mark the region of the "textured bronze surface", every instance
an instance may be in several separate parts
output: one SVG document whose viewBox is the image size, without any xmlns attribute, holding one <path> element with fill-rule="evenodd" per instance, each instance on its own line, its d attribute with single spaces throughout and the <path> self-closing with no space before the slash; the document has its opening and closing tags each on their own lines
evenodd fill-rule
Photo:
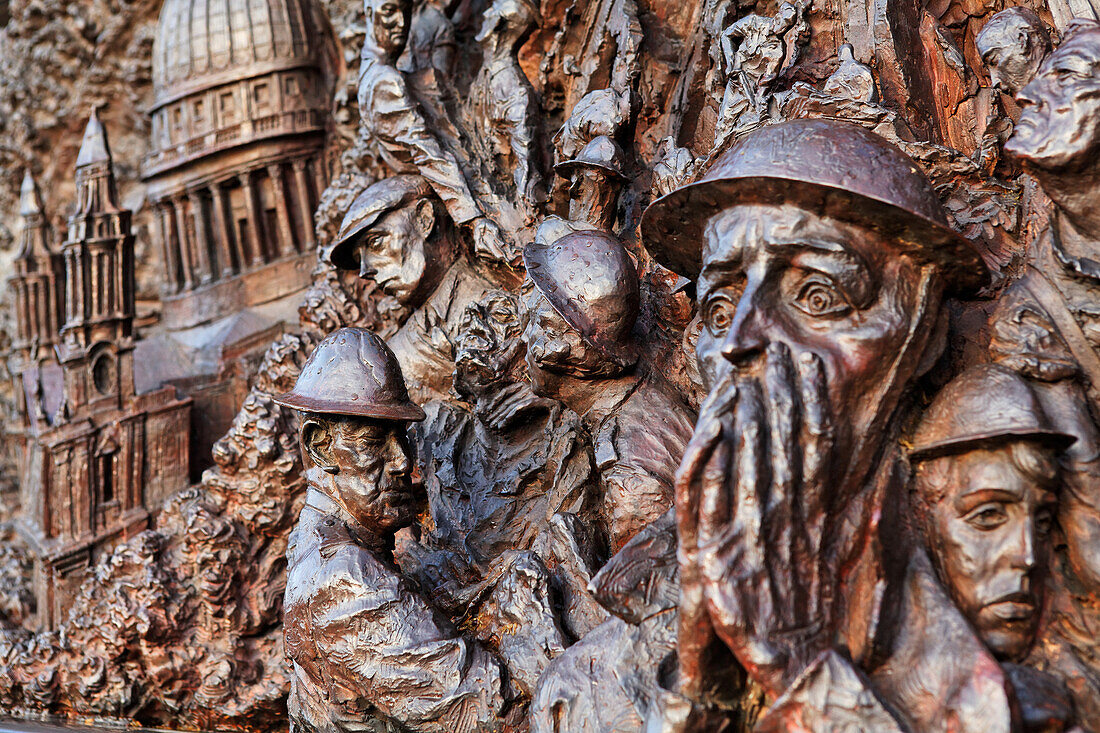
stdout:
<svg viewBox="0 0 1100 733">
<path fill-rule="evenodd" d="M 1096 0 L 989 1 L 462 0 L 12 0 L 0 15 L 0 262 L 10 283 L 0 337 L 7 358 L 0 463 L 0 717 L 177 730 L 574 733 L 756 731 L 1061 732 L 1100 730 L 1100 11 Z"/>
</svg>

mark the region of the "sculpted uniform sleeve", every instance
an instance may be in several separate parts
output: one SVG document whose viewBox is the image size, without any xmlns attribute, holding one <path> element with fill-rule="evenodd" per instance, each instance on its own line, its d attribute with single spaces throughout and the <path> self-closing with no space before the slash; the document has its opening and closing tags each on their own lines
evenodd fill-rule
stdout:
<svg viewBox="0 0 1100 733">
<path fill-rule="evenodd" d="M 461 637 L 398 575 L 348 538 L 322 542 L 322 555 L 329 555 L 316 575 L 324 579 L 308 605 L 314 643 L 330 684 L 330 703 L 345 709 L 374 710 L 415 731 L 455 733 L 497 730 L 505 703 L 500 663 L 484 648 Z"/>
<path fill-rule="evenodd" d="M 391 165 L 396 162 L 395 168 L 406 171 L 411 167 L 426 179 L 440 198 L 456 224 L 463 224 L 482 215 L 453 156 L 442 148 L 435 136 L 431 133 L 411 96 L 401 72 L 370 58 L 364 58 L 360 73 L 359 101 L 363 124 L 379 142 L 384 156 Z"/>
</svg>

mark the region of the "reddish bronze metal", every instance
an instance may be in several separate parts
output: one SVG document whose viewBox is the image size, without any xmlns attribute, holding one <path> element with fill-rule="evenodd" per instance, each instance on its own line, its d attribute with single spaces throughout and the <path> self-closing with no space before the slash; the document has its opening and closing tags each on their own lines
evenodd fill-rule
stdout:
<svg viewBox="0 0 1100 733">
<path fill-rule="evenodd" d="M 765 127 L 746 136 L 720 157 L 699 181 L 674 191 L 651 204 L 643 216 L 642 233 L 653 257 L 674 272 L 691 278 L 698 274 L 701 264 L 702 229 L 710 215 L 737 203 L 781 203 L 798 205 L 812 212 L 865 225 L 894 239 L 902 249 L 943 267 L 954 290 L 973 291 L 988 281 L 987 270 L 973 245 L 950 228 L 938 198 L 913 161 L 888 141 L 851 123 L 829 120 L 798 120 Z"/>
<path fill-rule="evenodd" d="M 335 240 L 321 252 L 321 259 L 338 269 L 359 270 L 360 266 L 355 250 L 360 243 L 359 239 L 377 220 L 387 213 L 432 196 L 432 190 L 423 177 L 412 175 L 399 175 L 387 178 L 372 185 L 358 195 L 346 212 Z"/>
<path fill-rule="evenodd" d="M 583 337 L 608 357 L 625 366 L 631 366 L 638 360 L 637 348 L 631 334 L 638 314 L 639 300 L 638 278 L 633 261 L 620 242 L 610 234 L 593 230 L 571 233 L 548 245 L 531 244 L 524 251 L 524 261 L 529 277 L 566 321 L 580 332 Z"/>
<path fill-rule="evenodd" d="M 346 328 L 335 332 L 320 343 L 305 364 L 293 390 L 273 398 L 277 403 L 306 412 L 404 421 L 424 420 L 424 411 L 410 401 L 399 364 L 386 343 L 366 328 Z"/>
<path fill-rule="evenodd" d="M 1023 378 L 1007 368 L 994 365 L 985 365 L 971 369 L 944 388 L 925 414 L 920 426 L 913 436 L 910 458 L 923 460 L 950 453 L 962 452 L 974 447 L 995 444 L 999 441 L 1032 439 L 1050 445 L 1057 451 L 1063 451 L 1077 439 L 1073 435 L 1054 429 L 1049 422 L 1038 399 Z"/>
</svg>

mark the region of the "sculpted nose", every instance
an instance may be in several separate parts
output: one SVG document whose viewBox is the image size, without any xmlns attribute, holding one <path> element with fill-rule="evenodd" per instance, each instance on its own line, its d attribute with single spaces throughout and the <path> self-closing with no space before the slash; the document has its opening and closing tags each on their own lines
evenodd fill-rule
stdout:
<svg viewBox="0 0 1100 733">
<path fill-rule="evenodd" d="M 409 474 L 411 469 L 411 461 L 405 448 L 401 440 L 395 435 L 391 435 L 387 442 L 387 472 L 393 476 L 404 476 Z"/>
<path fill-rule="evenodd" d="M 1036 556 L 1036 529 L 1033 522 L 1027 522 L 1022 525 L 1012 549 L 1012 555 L 1013 567 L 1028 571 L 1035 569 L 1037 563 Z"/>
<path fill-rule="evenodd" d="M 364 279 L 373 279 L 377 274 L 377 270 L 370 265 L 367 255 L 366 247 L 361 247 L 358 249 L 359 271 L 359 276 Z"/>
<path fill-rule="evenodd" d="M 748 288 L 738 304 L 734 317 L 721 347 L 721 352 L 725 359 L 737 366 L 755 358 L 764 352 L 769 343 L 761 322 L 761 312 L 754 302 L 755 288 Z"/>
<path fill-rule="evenodd" d="M 1038 105 L 1039 101 L 1037 96 L 1038 92 L 1039 79 L 1034 79 L 1017 92 L 1015 99 L 1018 105 L 1022 108 Z"/>
</svg>

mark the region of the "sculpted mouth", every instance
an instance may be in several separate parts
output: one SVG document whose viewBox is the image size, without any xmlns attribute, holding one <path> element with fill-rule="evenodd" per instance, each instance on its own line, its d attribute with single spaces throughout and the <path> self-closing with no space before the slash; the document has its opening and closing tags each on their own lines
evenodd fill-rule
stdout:
<svg viewBox="0 0 1100 733">
<path fill-rule="evenodd" d="M 988 610 L 997 618 L 1006 622 L 1023 622 L 1030 621 L 1037 612 L 1037 607 L 1034 601 L 1028 596 L 1021 594 L 1015 595 L 987 606 Z"/>
</svg>

